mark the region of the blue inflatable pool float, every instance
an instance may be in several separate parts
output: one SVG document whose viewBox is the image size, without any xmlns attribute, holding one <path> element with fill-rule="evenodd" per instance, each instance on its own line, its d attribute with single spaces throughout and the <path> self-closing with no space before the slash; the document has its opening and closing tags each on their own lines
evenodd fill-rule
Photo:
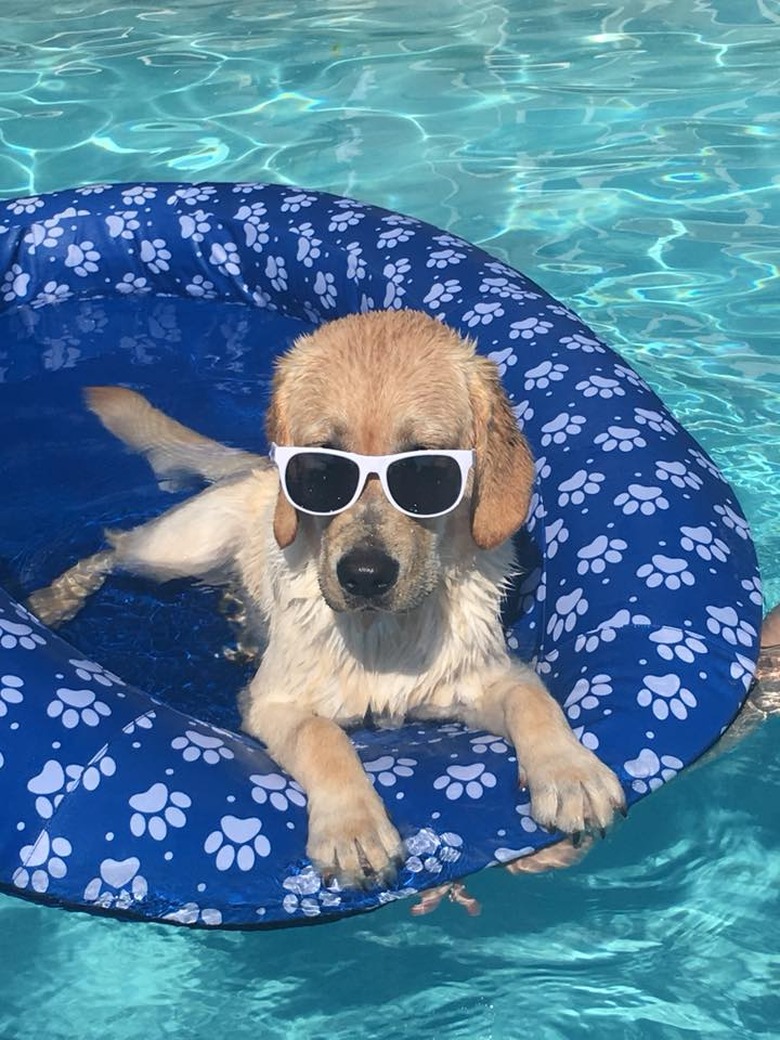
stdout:
<svg viewBox="0 0 780 1040">
<path fill-rule="evenodd" d="M 234 349 L 209 319 L 210 308 L 238 316 L 246 331 L 236 358 L 259 384 L 296 333 L 334 317 L 373 308 L 421 308 L 473 338 L 498 365 L 537 462 L 537 487 L 521 550 L 527 571 L 506 602 L 507 643 L 537 665 L 581 740 L 617 772 L 632 803 L 673 777 L 708 749 L 735 716 L 753 679 L 762 601 L 753 544 L 734 494 L 702 449 L 675 421 L 642 379 L 571 312 L 519 272 L 453 235 L 398 214 L 346 199 L 287 186 L 142 184 L 92 187 L 0 204 L 0 288 L 2 331 L 0 389 L 20 400 L 50 372 L 67 373 L 73 357 L 112 360 L 116 382 L 139 385 L 143 347 L 101 332 L 121 309 L 143 323 L 149 343 L 174 302 L 185 328 L 167 336 L 173 368 L 178 357 L 197 368 L 213 353 Z M 393 890 L 345 891 L 326 886 L 305 859 L 305 807 L 302 793 L 253 740 L 121 681 L 96 653 L 80 652 L 2 592 L 0 606 L 0 886 L 9 893 L 80 909 L 198 926 L 247 927 L 329 918 L 366 909 L 533 851 L 562 837 L 537 828 L 517 784 L 513 751 L 502 740 L 455 725 L 408 725 L 399 730 L 354 732 L 355 746 L 408 846 L 408 857 Z M 101 544 L 102 506 L 78 503 L 86 545 L 50 537 L 59 558 L 47 578 Z M 33 451 L 20 420 L 0 426 L 6 460 Z M 198 427 L 197 414 L 183 415 L 189 384 L 179 377 L 168 411 Z M 263 394 L 248 392 L 243 405 L 260 437 Z M 67 409 L 80 411 L 76 368 Z M 28 409 L 44 416 L 49 402 L 39 398 Z M 232 438 L 228 420 L 210 435 Z M 118 469 L 129 464 L 115 445 Z M 14 508 L 11 489 L 0 512 Z"/>
</svg>

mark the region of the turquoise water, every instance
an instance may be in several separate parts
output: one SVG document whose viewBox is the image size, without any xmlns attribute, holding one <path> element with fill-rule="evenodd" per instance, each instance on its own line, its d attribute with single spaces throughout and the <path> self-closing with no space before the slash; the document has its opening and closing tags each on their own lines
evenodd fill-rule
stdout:
<svg viewBox="0 0 780 1040">
<path fill-rule="evenodd" d="M 624 1 L 585 5 L 571 0 L 369 1 L 353 0 L 172 0 L 158 6 L 77 0 L 41 5 L 6 0 L 0 10 L 0 195 L 11 196 L 93 181 L 160 179 L 279 180 L 345 193 L 414 214 L 478 242 L 542 282 L 631 359 L 724 468 L 752 521 L 771 603 L 780 599 L 780 364 L 777 291 L 780 7 L 768 0 Z M 427 919 L 412 919 L 405 904 L 326 927 L 260 934 L 194 933 L 101 921 L 0 898 L 0 1038 L 330 1037 L 557 1038 L 777 1037 L 780 1033 L 777 930 L 780 919 L 780 723 L 768 725 L 728 756 L 677 781 L 645 802 L 576 869 L 525 880 L 490 870 L 468 885 L 484 906 L 478 919 L 449 904 Z"/>
</svg>

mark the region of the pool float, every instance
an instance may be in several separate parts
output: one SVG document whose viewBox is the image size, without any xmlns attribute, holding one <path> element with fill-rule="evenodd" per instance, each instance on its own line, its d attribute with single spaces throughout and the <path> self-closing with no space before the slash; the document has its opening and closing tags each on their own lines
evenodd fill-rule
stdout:
<svg viewBox="0 0 780 1040">
<path fill-rule="evenodd" d="M 617 772 L 632 803 L 675 776 L 714 743 L 739 710 L 755 672 L 762 599 L 754 549 L 735 495 L 706 454 L 667 411 L 646 383 L 569 310 L 516 270 L 458 237 L 405 216 L 348 199 L 283 185 L 130 184 L 88 187 L 0 204 L 0 273 L 5 381 L 22 390 L 25 378 L 53 366 L 50 353 L 29 349 L 42 321 L 50 330 L 75 303 L 79 320 L 69 322 L 66 349 L 79 351 L 78 338 L 121 305 L 143 316 L 167 297 L 197 309 L 196 328 L 210 305 L 234 304 L 247 318 L 279 318 L 288 332 L 252 359 L 266 374 L 295 331 L 340 315 L 376 308 L 421 308 L 472 338 L 496 363 L 537 461 L 537 483 L 520 552 L 525 572 L 506 599 L 506 636 L 511 650 L 535 662 L 580 739 Z M 406 842 L 408 857 L 392 890 L 351 891 L 325 884 L 305 858 L 305 807 L 302 792 L 249 737 L 198 719 L 127 683 L 40 623 L 5 592 L 0 600 L 0 879 L 4 891 L 73 908 L 197 926 L 254 927 L 324 919 L 368 909 L 524 855 L 562 838 L 535 825 L 525 793 L 517 789 L 513 751 L 501 739 L 456 725 L 405 725 L 401 729 L 352 733 L 359 754 Z M 120 356 L 122 344 L 93 334 L 90 351 Z M 188 335 L 175 348 L 189 356 L 210 346 Z M 128 356 L 126 382 L 138 378 Z M 3 449 L 20 448 L 9 431 Z"/>
</svg>

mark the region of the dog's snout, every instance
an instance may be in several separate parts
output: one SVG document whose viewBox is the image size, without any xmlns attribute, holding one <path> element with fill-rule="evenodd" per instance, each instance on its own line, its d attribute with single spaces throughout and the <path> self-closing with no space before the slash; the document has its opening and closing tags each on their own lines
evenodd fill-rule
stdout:
<svg viewBox="0 0 780 1040">
<path fill-rule="evenodd" d="M 337 565 L 336 571 L 338 580 L 343 589 L 352 596 L 368 599 L 380 596 L 395 584 L 399 573 L 399 562 L 382 550 L 372 547 L 356 547 L 342 556 Z"/>
</svg>

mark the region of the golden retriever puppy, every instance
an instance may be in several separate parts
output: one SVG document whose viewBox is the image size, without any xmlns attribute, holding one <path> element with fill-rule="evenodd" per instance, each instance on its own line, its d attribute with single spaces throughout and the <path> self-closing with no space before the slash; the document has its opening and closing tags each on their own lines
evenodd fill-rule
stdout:
<svg viewBox="0 0 780 1040">
<path fill-rule="evenodd" d="M 302 785 L 308 798 L 308 855 L 322 872 L 348 885 L 388 880 L 404 846 L 343 729 L 368 718 L 391 726 L 408 717 L 458 719 L 510 739 L 517 749 L 521 783 L 529 788 L 533 815 L 541 825 L 571 833 L 606 827 L 625 799 L 617 777 L 576 739 L 558 705 L 530 667 L 508 655 L 499 618 L 501 594 L 515 567 L 511 537 L 526 519 L 534 465 L 493 365 L 454 331 L 419 311 L 386 311 L 341 317 L 300 338 L 278 364 L 266 424 L 275 463 L 210 442 L 163 415 L 136 393 L 118 388 L 94 388 L 86 393 L 90 407 L 124 443 L 145 454 L 163 481 L 186 469 L 215 482 L 203 492 L 134 530 L 109 535 L 110 545 L 31 598 L 31 605 L 43 620 L 55 621 L 76 612 L 79 602 L 115 568 L 161 580 L 184 577 L 238 585 L 262 654 L 256 674 L 240 698 L 243 729 L 265 743 L 272 757 Z"/>
</svg>

